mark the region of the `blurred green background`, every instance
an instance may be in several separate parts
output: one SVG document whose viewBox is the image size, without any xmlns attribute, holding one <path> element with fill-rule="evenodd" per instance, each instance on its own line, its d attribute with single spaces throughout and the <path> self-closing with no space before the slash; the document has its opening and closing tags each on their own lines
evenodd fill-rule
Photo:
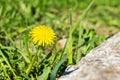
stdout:
<svg viewBox="0 0 120 80">
<path fill-rule="evenodd" d="M 4 28 L 9 32 L 18 31 L 18 32 L 24 28 L 25 28 L 30 25 L 37 24 L 45 24 L 50 25 L 54 27 L 60 27 L 62 23 L 63 25 L 68 22 L 68 23 L 70 22 L 66 20 L 68 20 L 69 10 L 72 9 L 73 15 L 72 15 L 74 23 L 75 22 L 76 22 L 78 18 L 89 4 L 92 1 L 90 0 L 19 0 L 0 0 L 0 28 Z M 118 0 L 105 0 L 103 1 L 99 0 L 95 0 L 94 4 L 92 6 L 87 14 L 85 19 L 84 20 L 93 25 L 96 26 L 96 24 L 100 25 L 100 27 L 107 26 L 109 27 L 114 26 L 118 28 L 119 28 L 120 22 L 120 14 L 119 16 L 120 10 L 120 4 L 119 6 L 120 1 Z M 59 22 L 60 24 L 60 25 L 58 24 Z M 19 30 L 18 28 L 19 26 Z"/>
</svg>

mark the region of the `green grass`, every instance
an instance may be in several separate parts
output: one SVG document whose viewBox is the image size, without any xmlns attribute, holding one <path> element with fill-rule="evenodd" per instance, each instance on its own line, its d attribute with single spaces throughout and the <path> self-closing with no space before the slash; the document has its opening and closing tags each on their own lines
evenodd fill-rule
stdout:
<svg viewBox="0 0 120 80">
<path fill-rule="evenodd" d="M 49 80 L 53 80 L 57 78 L 63 74 L 65 69 L 68 65 L 73 65 L 75 64 L 79 61 L 92 49 L 97 46 L 102 42 L 108 37 L 117 32 L 120 30 L 120 17 L 119 12 L 120 14 L 120 9 L 119 0 L 104 0 L 104 2 L 100 0 L 93 0 L 93 2 L 90 0 L 37 0 L 0 0 L 0 80 Z M 35 57 L 35 61 L 36 62 L 32 63 L 32 60 L 38 50 L 37 46 L 33 44 L 29 35 L 29 33 L 30 29 L 31 29 L 39 24 L 51 26 L 54 30 L 56 34 L 57 38 L 54 45 L 50 47 L 45 47 L 44 49 L 40 49 L 37 56 Z M 63 50 L 60 50 L 60 47 L 57 43 L 60 39 L 64 39 L 62 38 L 67 38 L 67 42 Z M 99 31 L 103 25 L 107 32 L 101 32 Z M 46 54 L 46 50 L 50 51 L 50 53 Z M 99 33 L 104 33 L 104 35 L 100 35 Z M 29 71 L 29 69 L 28 69 L 30 65 L 32 65 Z M 97 28 L 96 24 L 97 25 L 101 26 Z"/>
</svg>

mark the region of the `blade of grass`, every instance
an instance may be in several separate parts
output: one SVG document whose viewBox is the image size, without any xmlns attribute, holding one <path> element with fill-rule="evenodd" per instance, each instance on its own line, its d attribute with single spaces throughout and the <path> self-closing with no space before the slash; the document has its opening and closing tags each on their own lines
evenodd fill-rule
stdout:
<svg viewBox="0 0 120 80">
<path fill-rule="evenodd" d="M 50 67 L 45 67 L 47 68 L 44 68 L 42 75 L 37 78 L 39 80 L 47 80 L 49 74 L 51 70 Z"/>
<path fill-rule="evenodd" d="M 50 80 L 55 80 L 57 72 L 61 65 L 66 61 L 68 56 L 66 55 L 63 56 L 63 57 L 59 62 L 53 69 L 50 76 Z"/>
<path fill-rule="evenodd" d="M 0 49 L 0 53 L 4 59 L 6 63 L 9 67 L 15 77 L 17 77 L 11 65 L 8 60 L 2 52 Z"/>
<path fill-rule="evenodd" d="M 6 70 L 6 68 L 3 64 L 2 62 L 1 64 L 2 68 L 5 74 L 5 77 L 6 75 L 9 80 L 10 80 L 10 76 L 8 74 Z"/>
<path fill-rule="evenodd" d="M 85 16 L 85 15 L 92 5 L 94 1 L 95 0 L 92 0 L 88 7 L 86 9 L 83 13 L 81 17 L 80 17 L 78 21 L 74 27 L 72 27 L 72 13 L 70 9 L 70 25 L 71 25 L 69 33 L 69 37 L 67 43 L 67 45 L 65 50 L 68 55 L 68 64 L 73 64 L 73 62 L 72 58 L 73 60 L 72 55 L 73 57 L 72 48 L 72 42 L 73 44 L 72 35 L 73 33 L 79 25 L 80 24 L 81 26 L 81 21 Z M 79 43 L 79 42 L 78 41 L 78 43 Z"/>
<path fill-rule="evenodd" d="M 19 50 L 18 51 L 23 57 L 27 63 L 31 63 L 30 62 L 29 58 L 25 55 L 23 54 L 25 53 L 21 52 L 22 51 L 18 48 L 17 47 L 12 39 L 8 33 L 4 30 L 3 30 L 7 37 L 10 41 L 15 49 Z"/>
<path fill-rule="evenodd" d="M 67 43 L 65 47 L 65 52 L 67 53 L 68 57 L 68 64 L 73 64 L 73 59 L 72 55 L 73 57 L 72 49 L 72 45 L 73 41 L 72 36 L 72 11 L 70 9 L 70 23 L 71 27 L 70 25 L 69 37 L 67 41 Z"/>
<path fill-rule="evenodd" d="M 94 2 L 94 0 L 92 0 L 88 6 L 82 14 L 75 25 L 72 29 L 72 34 L 76 29 L 81 23 L 80 23 L 85 16 L 88 11 L 93 4 Z"/>
</svg>

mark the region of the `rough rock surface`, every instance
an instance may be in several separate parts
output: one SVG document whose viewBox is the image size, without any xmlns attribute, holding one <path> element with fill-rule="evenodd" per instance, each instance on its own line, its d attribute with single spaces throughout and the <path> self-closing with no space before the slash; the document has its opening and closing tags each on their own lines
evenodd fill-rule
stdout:
<svg viewBox="0 0 120 80">
<path fill-rule="evenodd" d="M 83 58 L 82 59 L 78 64 L 72 66 L 67 68 L 64 75 L 57 80 L 120 80 L 120 33 L 119 33 L 115 35 L 104 42 L 99 46 L 90 51 L 90 53 Z"/>
</svg>

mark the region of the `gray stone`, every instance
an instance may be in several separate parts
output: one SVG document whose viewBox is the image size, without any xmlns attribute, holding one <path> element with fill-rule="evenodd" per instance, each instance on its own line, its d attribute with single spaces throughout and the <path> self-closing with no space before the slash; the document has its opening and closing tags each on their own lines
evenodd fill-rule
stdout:
<svg viewBox="0 0 120 80">
<path fill-rule="evenodd" d="M 90 51 L 90 53 L 89 53 L 83 58 L 81 60 L 78 64 L 71 66 L 70 66 L 66 69 L 65 74 L 58 79 L 59 80 L 120 80 L 120 33 L 119 33 L 115 35 L 104 42 L 99 46 Z"/>
</svg>

